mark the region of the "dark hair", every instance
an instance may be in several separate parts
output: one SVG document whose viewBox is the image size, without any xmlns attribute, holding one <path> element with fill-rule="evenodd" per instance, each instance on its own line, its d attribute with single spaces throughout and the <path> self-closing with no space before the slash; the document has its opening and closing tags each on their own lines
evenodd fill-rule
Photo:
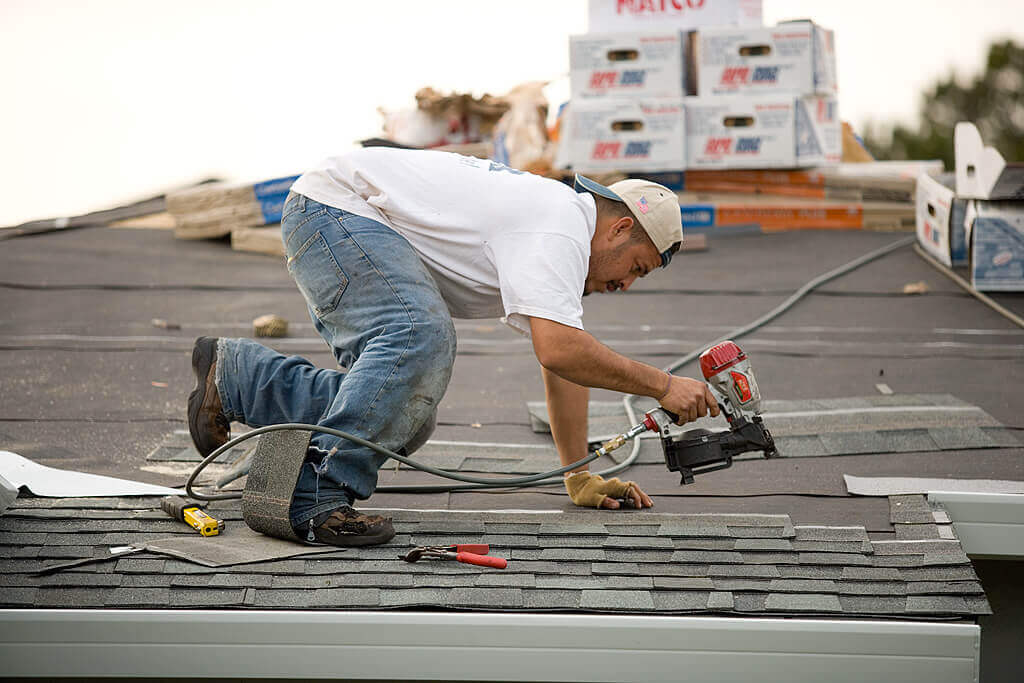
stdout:
<svg viewBox="0 0 1024 683">
<path fill-rule="evenodd" d="M 649 238 L 646 231 L 642 226 L 630 208 L 623 202 L 612 200 L 596 194 L 591 194 L 593 195 L 599 216 L 609 216 L 615 219 L 626 217 L 633 219 L 633 225 L 630 234 L 630 241 L 642 242 Z"/>
<path fill-rule="evenodd" d="M 681 247 L 681 241 L 676 241 L 678 242 L 673 243 L 670 247 L 666 249 L 662 256 L 663 256 L 664 265 L 667 265 L 668 261 L 670 261 L 672 256 L 673 255 L 678 252 Z"/>
<path fill-rule="evenodd" d="M 624 217 L 632 218 L 634 222 L 630 234 L 630 241 L 637 242 L 649 242 L 654 243 L 628 205 L 623 202 L 615 201 L 599 195 L 593 194 L 598 214 L 602 216 L 610 216 L 616 219 Z M 675 242 L 661 254 L 663 266 L 667 266 L 673 254 L 678 252 L 681 246 L 681 242 Z"/>
</svg>

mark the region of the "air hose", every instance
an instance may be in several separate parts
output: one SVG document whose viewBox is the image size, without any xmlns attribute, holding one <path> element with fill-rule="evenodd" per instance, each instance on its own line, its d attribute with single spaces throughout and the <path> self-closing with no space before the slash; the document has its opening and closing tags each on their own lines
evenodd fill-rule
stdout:
<svg viewBox="0 0 1024 683">
<path fill-rule="evenodd" d="M 230 440 L 209 454 L 192 472 L 185 487 L 189 496 L 199 500 L 225 500 L 242 498 L 242 492 L 207 494 L 193 490 L 193 484 L 203 470 L 223 453 L 251 438 L 269 432 L 288 429 L 327 434 L 348 440 L 410 467 L 441 477 L 465 483 L 457 485 L 401 485 L 376 487 L 375 492 L 421 493 L 506 488 L 561 484 L 560 475 L 589 463 L 599 457 L 596 451 L 589 453 L 585 458 L 566 466 L 547 472 L 515 477 L 483 478 L 434 467 L 399 454 L 358 436 L 328 427 L 297 423 L 287 423 L 256 428 Z M 910 236 L 868 253 L 809 281 L 778 306 L 754 321 L 722 336 L 681 357 L 663 370 L 670 373 L 695 360 L 704 349 L 725 340 L 739 338 L 765 325 L 787 311 L 811 291 L 862 266 L 914 242 L 916 237 Z M 633 439 L 631 454 L 621 463 L 597 473 L 602 476 L 614 475 L 632 466 L 639 455 L 640 439 Z M 640 396 L 628 395 L 622 400 L 631 425 L 638 422 L 634 403 Z"/>
</svg>

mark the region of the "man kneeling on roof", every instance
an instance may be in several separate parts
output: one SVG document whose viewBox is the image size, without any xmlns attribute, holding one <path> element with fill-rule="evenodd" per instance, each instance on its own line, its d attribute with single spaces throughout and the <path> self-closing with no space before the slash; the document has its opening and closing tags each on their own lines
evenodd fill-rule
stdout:
<svg viewBox="0 0 1024 683">
<path fill-rule="evenodd" d="M 328 159 L 296 181 L 283 207 L 282 230 L 288 269 L 308 305 L 313 324 L 346 372 L 317 368 L 303 358 L 281 354 L 251 340 L 201 337 L 192 354 L 198 386 L 189 399 L 189 428 L 199 453 L 205 456 L 228 440 L 230 420 L 256 427 L 284 423 L 310 423 L 345 431 L 404 454 L 415 452 L 431 435 L 456 355 L 456 334 L 451 318 L 498 318 L 529 338 L 542 369 L 553 436 L 563 466 L 586 457 L 589 386 L 651 397 L 686 421 L 719 411 L 704 382 L 675 376 L 612 351 L 582 329 L 582 298 L 590 293 L 624 291 L 638 278 L 667 265 L 683 240 L 677 196 L 659 184 L 629 179 L 607 187 L 577 175 L 575 188 L 487 160 L 434 151 L 369 148 Z M 385 543 L 395 534 L 390 519 L 359 513 L 351 504 L 371 497 L 385 456 L 346 440 L 320 433 L 313 435 L 291 502 L 290 523 L 300 538 L 343 546 Z M 634 483 L 603 479 L 583 466 L 565 476 L 566 489 L 574 504 L 599 508 L 650 507 L 653 501 Z"/>
</svg>

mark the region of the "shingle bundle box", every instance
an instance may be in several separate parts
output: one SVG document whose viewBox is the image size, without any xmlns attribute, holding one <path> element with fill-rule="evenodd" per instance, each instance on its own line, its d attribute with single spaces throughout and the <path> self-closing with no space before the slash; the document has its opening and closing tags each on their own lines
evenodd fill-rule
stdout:
<svg viewBox="0 0 1024 683">
<path fill-rule="evenodd" d="M 697 74 L 697 94 L 702 97 L 718 95 L 747 95 L 774 94 L 781 92 L 835 94 L 837 90 L 834 33 L 808 20 L 783 22 L 774 27 L 710 28 L 698 31 L 695 46 L 695 67 Z"/>
<path fill-rule="evenodd" d="M 603 98 L 595 101 L 575 100 L 570 107 L 571 122 L 568 150 L 572 165 L 578 170 L 587 172 L 600 171 L 660 171 L 679 167 L 685 154 L 683 129 L 685 117 L 682 98 Z"/>
<path fill-rule="evenodd" d="M 639 32 L 588 34 L 570 37 L 570 75 L 571 95 L 572 99 L 600 97 L 660 97 L 679 98 L 684 95 L 684 47 L 687 34 L 677 31 Z"/>
<path fill-rule="evenodd" d="M 976 126 L 962 121 L 955 127 L 955 183 L 950 179 L 943 185 L 923 175 L 917 181 L 917 239 L 924 249 L 947 266 L 968 265 L 972 284 L 979 291 L 1024 291 L 1024 164 L 1007 163 L 996 149 L 985 147 Z"/>
<path fill-rule="evenodd" d="M 169 194 L 167 198 L 167 211 L 175 218 L 175 237 L 183 239 L 217 238 L 230 234 L 233 230 L 265 225 L 280 222 L 283 205 L 289 189 L 298 176 L 289 176 L 252 184 L 212 183 Z"/>
<path fill-rule="evenodd" d="M 793 21 L 772 27 L 700 29 L 692 38 L 697 98 L 687 98 L 687 168 L 786 168 L 834 165 L 841 160 L 842 142 L 838 111 L 836 70 L 833 33 L 808 21 Z"/>
<path fill-rule="evenodd" d="M 789 168 L 838 164 L 843 146 L 836 99 L 836 71 L 833 33 L 808 21 L 788 22 L 775 27 L 762 27 L 760 0 L 658 0 L 589 0 L 590 34 L 570 37 L 570 80 L 572 99 L 565 122 L 564 160 L 578 171 L 675 171 L 687 168 Z M 675 120 L 668 115 L 675 108 L 684 114 Z"/>
<path fill-rule="evenodd" d="M 709 97 L 689 99 L 686 104 L 687 169 L 722 169 L 819 167 L 837 164 L 841 157 L 841 139 L 835 99 L 830 96 L 781 94 L 752 97 Z"/>
<path fill-rule="evenodd" d="M 945 174 L 935 177 L 922 173 L 917 182 L 916 193 L 916 226 L 919 241 L 927 251 L 947 266 L 959 266 L 967 264 L 967 250 L 964 222 L 968 200 L 956 197 L 955 186 L 955 175 Z"/>
<path fill-rule="evenodd" d="M 607 170 L 636 171 L 656 171 L 680 168 L 684 155 L 684 118 L 683 100 L 684 58 L 686 34 L 677 30 L 655 32 L 634 32 L 589 34 L 570 37 L 570 80 L 572 101 L 568 110 L 567 139 L 567 160 L 576 169 L 588 172 Z"/>
</svg>

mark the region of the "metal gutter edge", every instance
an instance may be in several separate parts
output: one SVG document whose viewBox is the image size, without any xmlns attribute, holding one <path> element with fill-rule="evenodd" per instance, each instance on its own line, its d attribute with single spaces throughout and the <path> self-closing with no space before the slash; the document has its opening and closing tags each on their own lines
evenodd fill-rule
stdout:
<svg viewBox="0 0 1024 683">
<path fill-rule="evenodd" d="M 970 556 L 1008 559 L 1013 558 L 1019 559 L 1024 558 L 1024 495 L 1012 494 L 946 492 L 928 492 L 928 500 L 940 503 L 946 511 L 965 551 Z"/>
<path fill-rule="evenodd" d="M 976 624 L 893 621 L 512 613 L 437 612 L 118 610 L 0 610 L 0 654 L 5 676 L 220 677 L 565 681 L 809 681 L 978 681 L 980 629 Z"/>
</svg>

